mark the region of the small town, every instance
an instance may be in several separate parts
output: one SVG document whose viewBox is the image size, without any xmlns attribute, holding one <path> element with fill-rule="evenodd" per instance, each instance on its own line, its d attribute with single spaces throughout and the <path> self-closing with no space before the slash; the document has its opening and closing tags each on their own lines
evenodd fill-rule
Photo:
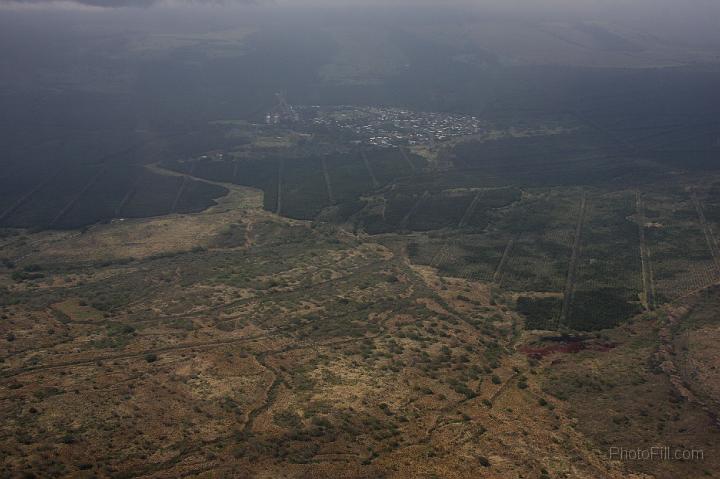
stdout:
<svg viewBox="0 0 720 479">
<path fill-rule="evenodd" d="M 351 131 L 361 143 L 382 147 L 392 147 L 412 145 L 430 145 L 457 137 L 477 134 L 483 130 L 484 124 L 477 117 L 463 115 L 413 111 L 408 109 L 342 106 L 336 107 L 314 107 L 299 108 L 302 118 L 311 118 L 311 122 L 315 125 Z"/>
</svg>

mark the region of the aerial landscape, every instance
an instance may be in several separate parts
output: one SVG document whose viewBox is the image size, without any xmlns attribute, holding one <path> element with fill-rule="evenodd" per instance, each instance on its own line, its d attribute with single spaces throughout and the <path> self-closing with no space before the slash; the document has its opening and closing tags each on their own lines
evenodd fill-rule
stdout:
<svg viewBox="0 0 720 479">
<path fill-rule="evenodd" d="M 662 479 L 720 477 L 720 7 L 698 0 L 619 2 L 427 2 L 323 1 L 0 0 L 0 478 L 553 478 Z"/>
</svg>

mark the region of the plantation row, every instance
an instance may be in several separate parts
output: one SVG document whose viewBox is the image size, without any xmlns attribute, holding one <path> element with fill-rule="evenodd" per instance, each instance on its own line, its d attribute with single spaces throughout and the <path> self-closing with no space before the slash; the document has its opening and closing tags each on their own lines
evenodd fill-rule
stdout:
<svg viewBox="0 0 720 479">
<path fill-rule="evenodd" d="M 612 327 L 640 311 L 643 288 L 653 299 L 647 307 L 672 300 L 706 287 L 720 280 L 720 271 L 713 257 L 711 245 L 717 244 L 714 235 L 716 224 L 708 223 L 708 233 L 704 234 L 700 210 L 693 203 L 690 192 L 683 188 L 667 188 L 665 194 L 641 193 L 643 204 L 650 205 L 638 210 L 633 192 L 618 192 L 590 197 L 587 217 L 582 234 L 576 278 L 572 285 L 568 313 L 562 325 L 571 329 L 588 330 Z M 528 328 L 553 329 L 561 322 L 562 297 L 536 298 L 521 296 L 517 307 L 526 316 Z M 643 229 L 648 257 L 645 272 L 649 277 L 644 286 L 640 254 L 640 228 Z M 537 275 L 547 274 L 553 263 L 534 263 Z M 701 196 L 712 206 L 713 190 Z M 527 252 L 521 254 L 521 259 L 513 258 L 511 265 L 527 260 Z M 525 291 L 534 291 L 530 274 Z"/>
<path fill-rule="evenodd" d="M 200 178 L 221 182 L 235 183 L 262 189 L 265 195 L 264 208 L 290 218 L 309 220 L 318 218 L 335 222 L 352 222 L 372 235 L 400 231 L 429 231 L 462 226 L 473 229 L 484 229 L 488 223 L 490 210 L 504 207 L 520 199 L 520 191 L 513 188 L 478 189 L 465 184 L 467 179 L 452 173 L 433 175 L 418 173 L 425 166 L 422 158 L 398 149 L 359 149 L 344 155 L 289 157 L 268 154 L 262 159 L 235 158 L 229 155 L 220 159 L 207 158 L 163 163 L 163 167 Z"/>
<path fill-rule="evenodd" d="M 263 153 L 261 158 L 237 158 L 231 155 L 219 160 L 206 158 L 183 161 L 171 161 L 163 163 L 164 167 L 200 178 L 255 187 L 263 190 L 265 197 L 264 208 L 295 219 L 315 219 L 323 208 L 334 205 L 339 206 L 344 219 L 357 211 L 354 206 L 361 195 L 370 192 L 378 186 L 384 186 L 403 176 L 413 174 L 408 162 L 399 149 L 389 150 L 379 149 L 364 151 L 358 150 L 347 154 L 336 154 L 327 156 L 313 155 L 297 157 L 272 153 Z M 415 155 L 406 155 L 415 168 L 421 168 L 424 161 Z"/>
<path fill-rule="evenodd" d="M 693 202 L 692 192 L 678 186 L 670 195 L 648 195 L 647 207 L 648 225 L 646 232 L 648 247 L 650 252 L 654 283 L 658 302 L 672 300 L 707 286 L 720 279 L 720 273 L 714 260 L 711 245 L 713 241 L 712 232 L 714 218 L 705 212 L 703 216 L 708 220 L 709 236 L 705 235 L 702 218 Z M 712 188 L 706 197 L 712 202 Z"/>
<path fill-rule="evenodd" d="M 0 214 L 0 226 L 41 229 L 48 228 L 71 229 L 119 217 L 147 217 L 163 215 L 174 212 L 184 213 L 200 211 L 214 204 L 213 199 L 226 194 L 225 189 L 204 182 L 187 181 L 184 187 L 182 177 L 158 175 L 138 166 L 114 165 L 109 167 L 101 166 L 75 167 L 32 180 L 7 181 L 8 185 L 17 185 L 3 190 Z"/>
<path fill-rule="evenodd" d="M 450 228 L 463 228 L 473 230 L 482 230 L 487 227 L 493 211 L 511 204 L 520 199 L 520 191 L 512 188 L 481 190 L 442 191 L 434 193 L 428 190 L 398 188 L 385 193 L 382 197 L 379 207 L 365 212 L 361 218 L 362 225 L 369 234 L 387 233 L 406 230 L 413 231 L 429 231 Z"/>
<path fill-rule="evenodd" d="M 408 251 L 414 262 L 435 266 L 442 275 L 492 282 L 507 290 L 521 292 L 522 306 L 531 328 L 554 329 L 560 324 L 563 301 L 561 293 L 569 287 L 567 314 L 561 325 L 570 329 L 589 330 L 612 327 L 643 309 L 643 275 L 640 253 L 640 227 L 645 234 L 646 247 L 650 252 L 650 287 L 657 295 L 656 302 L 668 301 L 719 281 L 720 275 L 707 244 L 717 238 L 705 238 L 698 216 L 686 191 L 678 190 L 664 196 L 642 193 L 650 206 L 639 213 L 635 191 L 597 192 L 589 193 L 579 241 L 575 276 L 567 276 L 577 224 L 579 197 L 578 191 L 564 190 L 527 190 L 523 200 L 493 214 L 485 231 L 451 231 L 412 237 Z M 523 297 L 522 292 L 547 292 L 554 296 L 539 298 Z"/>
</svg>

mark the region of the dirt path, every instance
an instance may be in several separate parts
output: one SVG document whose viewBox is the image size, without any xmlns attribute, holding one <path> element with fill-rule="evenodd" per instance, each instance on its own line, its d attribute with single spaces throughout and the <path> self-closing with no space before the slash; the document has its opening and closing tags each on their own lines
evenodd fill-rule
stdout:
<svg viewBox="0 0 720 479">
<path fill-rule="evenodd" d="M 282 190 L 283 180 L 284 164 L 284 160 L 280 159 L 278 163 L 277 188 L 277 192 L 276 211 L 275 210 L 276 215 L 281 215 L 282 207 Z"/>
<path fill-rule="evenodd" d="M 449 242 L 445 243 L 433 257 L 430 262 L 430 266 L 437 269 L 445 262 L 450 254 L 450 249 L 453 244 Z"/>
<path fill-rule="evenodd" d="M 52 220 L 51 225 L 53 225 L 72 209 L 77 202 L 95 183 L 106 171 L 111 161 L 125 154 L 132 153 L 143 146 L 148 142 L 142 142 L 104 155 L 96 160 L 102 165 L 101 170 L 89 180 L 89 181 L 75 197 L 66 205 L 62 209 Z M 61 171 L 56 171 L 9 207 L 6 211 L 0 214 L 0 222 L 3 221 L 29 200 L 40 190 L 61 173 Z"/>
<path fill-rule="evenodd" d="M 568 271 L 565 288 L 563 296 L 563 301 L 561 314 L 558 320 L 558 329 L 568 318 L 572 298 L 574 294 L 577 263 L 579 256 L 582 232 L 586 215 L 587 203 L 587 193 L 583 191 L 575 234 L 571 257 L 569 262 Z"/>
<path fill-rule="evenodd" d="M 365 152 L 364 150 L 365 149 L 361 150 L 361 154 L 364 164 L 369 175 L 372 181 L 373 187 L 377 189 L 381 186 L 375 176 Z"/>
<path fill-rule="evenodd" d="M 404 216 L 399 225 L 399 229 L 406 229 L 411 217 L 415 214 L 422 204 L 430 195 L 429 191 L 425 190 L 423 194 L 415 203 L 410 209 L 406 215 Z"/>
<path fill-rule="evenodd" d="M 170 213 L 175 213 L 180 200 L 186 188 L 189 177 L 183 176 L 182 180 L 172 204 L 170 211 Z"/>
<path fill-rule="evenodd" d="M 679 334 L 687 334 L 686 330 L 678 327 L 692 311 L 692 306 L 683 305 L 678 307 L 666 307 L 667 315 L 660 323 L 660 329 L 658 333 L 660 341 L 654 355 L 654 360 L 659 366 L 662 371 L 668 378 L 676 394 L 707 414 L 715 428 L 720 429 L 720 421 L 716 409 L 716 404 L 710 404 L 693 390 L 691 380 L 685 376 L 684 368 L 679 366 L 683 353 L 677 349 L 676 340 Z"/>
<path fill-rule="evenodd" d="M 14 212 L 26 203 L 38 192 L 44 188 L 48 183 L 54 179 L 57 173 L 41 182 L 32 189 L 27 193 L 20 198 L 0 215 L 0 223 L 6 219 L 11 216 Z"/>
<path fill-rule="evenodd" d="M 515 242 L 515 238 L 511 238 L 508 242 L 504 250 L 503 254 L 499 263 L 493 275 L 492 281 L 499 286 L 502 281 L 503 272 L 505 265 L 506 265 L 510 255 Z"/>
<path fill-rule="evenodd" d="M 265 399 L 261 405 L 249 412 L 248 417 L 242 429 L 243 435 L 247 437 L 251 435 L 256 420 L 259 415 L 270 409 L 276 398 L 279 386 L 283 383 L 283 381 L 279 373 L 271 366 L 267 362 L 266 357 L 271 353 L 263 353 L 256 356 L 256 361 L 273 374 L 273 380 L 267 390 Z"/>
<path fill-rule="evenodd" d="M 0 378 L 11 378 L 21 375 L 70 367 L 97 365 L 98 361 L 107 361 L 138 358 L 151 354 L 160 354 L 178 351 L 198 349 L 211 349 L 216 347 L 253 342 L 264 339 L 277 339 L 280 333 L 293 330 L 294 326 L 288 325 L 283 327 L 272 328 L 263 333 L 239 338 L 220 339 L 179 344 L 130 352 L 100 355 L 94 357 L 42 365 L 17 368 L 10 370 L 0 371 Z M 287 345 L 277 349 L 264 351 L 258 354 L 262 357 L 274 355 L 301 349 L 337 346 L 375 338 L 385 334 L 387 328 L 383 326 L 377 333 L 360 337 L 327 341 L 319 343 L 304 341 L 294 341 Z M 354 311 L 338 316 L 342 317 L 354 314 Z M 292 336 L 285 336 L 289 341 Z"/>
<path fill-rule="evenodd" d="M 636 210 L 638 217 L 639 238 L 640 246 L 641 267 L 642 281 L 643 285 L 644 303 L 646 310 L 651 310 L 656 307 L 655 300 L 655 292 L 652 268 L 649 249 L 646 242 L 645 233 L 645 216 L 644 203 L 639 192 L 636 192 Z"/>
<path fill-rule="evenodd" d="M 456 421 L 443 422 L 443 420 L 449 412 L 457 410 L 458 407 L 470 401 L 477 400 L 477 396 L 470 398 L 466 398 L 455 402 L 451 402 L 447 405 L 439 410 L 436 418 L 432 425 L 424 432 L 423 437 L 415 444 L 428 444 L 432 438 L 433 434 L 438 430 L 458 422 Z M 520 375 L 516 372 L 510 376 L 490 398 L 489 401 L 492 403 L 504 392 L 509 388 L 513 381 Z"/>
<path fill-rule="evenodd" d="M 700 223 L 703 230 L 708 247 L 716 267 L 716 269 L 720 271 L 720 248 L 718 247 L 718 243 L 710 226 L 707 222 L 701 202 L 697 197 L 696 192 L 693 190 L 691 194 L 693 203 L 697 212 Z"/>
<path fill-rule="evenodd" d="M 95 185 L 100 178 L 106 173 L 108 167 L 104 166 L 101 170 L 94 175 L 83 187 L 60 211 L 52 220 L 49 226 L 53 226 L 67 215 L 82 198 L 90 188 Z"/>
<path fill-rule="evenodd" d="M 519 372 L 515 372 L 512 376 L 510 376 L 490 398 L 490 403 L 494 403 L 499 396 L 507 390 L 515 379 L 519 376 Z"/>
<path fill-rule="evenodd" d="M 144 165 L 149 170 L 157 174 L 187 178 L 189 180 L 193 180 L 222 187 L 230 192 L 222 198 L 217 199 L 218 205 L 214 206 L 195 214 L 199 215 L 210 214 L 217 212 L 224 212 L 235 209 L 251 209 L 262 210 L 263 198 L 262 192 L 256 188 L 230 183 L 211 180 L 194 176 L 194 171 L 187 173 L 170 170 L 164 168 L 155 162 L 154 164 Z"/>
<path fill-rule="evenodd" d="M 458 228 L 462 228 L 466 226 L 470 218 L 474 213 L 480 200 L 481 192 L 478 192 L 475 196 L 463 215 L 460 221 L 459 220 Z"/>
<path fill-rule="evenodd" d="M 226 339 L 192 343 L 187 343 L 138 351 L 123 353 L 101 355 L 88 359 L 81 359 L 50 364 L 17 368 L 0 372 L 0 377 L 5 378 L 9 378 L 25 374 L 78 366 L 96 365 L 98 361 L 106 361 L 137 358 L 142 357 L 148 354 L 160 354 L 169 352 L 193 349 L 204 349 L 226 345 L 236 344 L 268 338 L 276 333 L 274 329 L 272 332 L 240 338 Z"/>
<path fill-rule="evenodd" d="M 383 336 L 387 331 L 387 324 L 382 324 L 377 333 L 361 337 L 330 341 L 318 344 L 292 344 L 278 349 L 266 351 L 253 355 L 260 364 L 272 372 L 274 376 L 273 380 L 268 387 L 265 400 L 248 414 L 248 418 L 242 429 L 242 433 L 246 438 L 251 435 L 257 417 L 271 408 L 277 395 L 277 390 L 284 381 L 276 369 L 268 365 L 267 358 L 273 355 L 304 349 L 330 347 L 354 343 Z M 131 476 L 136 477 L 162 471 L 167 471 L 177 464 L 179 460 L 210 446 L 222 444 L 231 441 L 236 442 L 242 439 L 235 434 L 231 434 L 200 443 L 189 443 L 178 451 L 178 454 L 169 460 L 146 467 Z M 194 475 L 195 471 L 186 474 L 174 475 L 169 477 L 185 477 Z M 206 469 L 203 465 L 201 470 Z"/>
<path fill-rule="evenodd" d="M 202 310 L 183 313 L 143 321 L 143 322 L 162 321 L 192 317 L 199 315 L 205 315 L 251 302 L 267 299 L 280 299 L 326 287 L 333 289 L 337 288 L 339 282 L 351 279 L 357 275 L 378 270 L 389 263 L 385 260 L 379 260 L 352 269 L 348 269 L 346 274 L 340 277 L 320 281 L 311 285 L 280 292 L 240 299 Z"/>
<path fill-rule="evenodd" d="M 118 205 L 115 210 L 115 216 L 120 217 L 122 211 L 129 202 L 134 196 L 137 190 L 138 183 L 137 179 L 124 196 L 120 203 Z"/>
<path fill-rule="evenodd" d="M 321 162 L 322 166 L 323 175 L 326 187 L 327 194 L 330 204 L 335 204 L 330 176 L 328 171 L 326 159 L 322 158 Z"/>
</svg>

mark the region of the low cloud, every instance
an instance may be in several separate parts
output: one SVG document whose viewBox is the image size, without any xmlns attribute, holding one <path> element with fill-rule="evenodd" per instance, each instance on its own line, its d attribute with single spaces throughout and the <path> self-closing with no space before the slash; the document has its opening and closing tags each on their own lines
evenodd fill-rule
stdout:
<svg viewBox="0 0 720 479">
<path fill-rule="evenodd" d="M 720 2 L 716 0 L 686 0 L 682 2 L 674 0 L 603 0 L 409 0 L 0 0 L 0 8 L 41 10 L 46 9 L 82 9 L 101 10 L 159 7 L 197 7 L 216 6 L 235 7 L 258 6 L 293 7 L 325 7 L 342 9 L 348 7 L 382 8 L 387 7 L 432 7 L 437 9 L 462 7 L 477 11 L 495 11 L 528 16 L 589 16 L 624 19 L 628 17 L 651 24 L 658 19 L 665 19 L 676 24 L 685 24 L 690 28 L 695 21 L 701 24 L 712 22 L 717 26 L 717 19 L 720 14 Z"/>
<path fill-rule="evenodd" d="M 120 8 L 146 8 L 156 6 L 203 5 L 256 5 L 269 2 L 262 0 L 0 0 L 0 6 L 22 8 L 40 8 L 44 7 L 75 8 L 111 9 Z"/>
</svg>

